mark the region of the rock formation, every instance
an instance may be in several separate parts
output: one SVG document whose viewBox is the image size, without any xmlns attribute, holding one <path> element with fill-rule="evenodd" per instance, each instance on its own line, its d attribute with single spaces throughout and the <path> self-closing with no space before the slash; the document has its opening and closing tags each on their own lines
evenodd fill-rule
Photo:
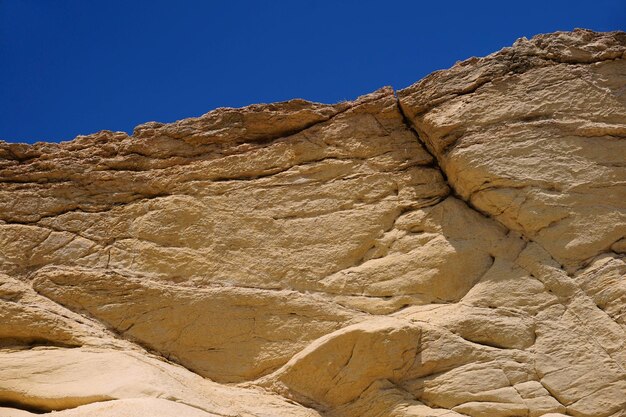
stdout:
<svg viewBox="0 0 626 417">
<path fill-rule="evenodd" d="M 444 417 L 625 417 L 626 409 L 626 33 L 579 30 L 527 38 L 484 58 L 470 58 L 398 92 L 387 87 L 353 101 L 328 106 L 299 100 L 234 109 L 224 108 L 171 124 L 149 123 L 137 127 L 133 134 L 105 131 L 62 143 L 12 144 L 0 142 L 0 416 L 18 417 L 50 413 L 59 417 L 189 416 L 194 417 Z"/>
</svg>

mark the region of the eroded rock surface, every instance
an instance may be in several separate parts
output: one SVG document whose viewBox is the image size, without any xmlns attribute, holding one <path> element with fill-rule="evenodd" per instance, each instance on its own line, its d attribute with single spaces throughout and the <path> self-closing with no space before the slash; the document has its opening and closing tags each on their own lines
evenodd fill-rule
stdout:
<svg viewBox="0 0 626 417">
<path fill-rule="evenodd" d="M 127 416 L 532 417 L 626 417 L 626 34 L 579 30 L 518 40 L 515 45 L 484 58 L 472 58 L 397 92 L 388 87 L 347 103 L 324 105 L 300 100 L 234 109 L 217 109 L 201 117 L 164 125 L 152 122 L 137 127 L 133 135 L 106 131 L 58 144 L 0 144 L 0 416 Z"/>
</svg>

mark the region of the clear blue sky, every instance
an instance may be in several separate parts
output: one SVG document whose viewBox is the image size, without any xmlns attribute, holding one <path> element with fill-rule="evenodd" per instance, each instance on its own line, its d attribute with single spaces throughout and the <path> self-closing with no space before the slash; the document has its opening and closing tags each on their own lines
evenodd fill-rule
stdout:
<svg viewBox="0 0 626 417">
<path fill-rule="evenodd" d="M 435 70 L 445 68 L 468 57 L 485 55 L 513 43 L 519 37 L 580 27 L 601 31 L 626 29 L 626 0 L 562 1 L 442 1 L 366 1 L 305 1 L 79 0 L 0 0 L 0 139 L 14 142 L 59 141 L 105 129 L 131 132 L 135 125 L 152 120 L 167 122 L 202 114 L 219 106 L 238 107 L 253 103 L 279 101 L 297 97 L 328 103 L 357 97 L 387 84 L 402 89 Z"/>
</svg>

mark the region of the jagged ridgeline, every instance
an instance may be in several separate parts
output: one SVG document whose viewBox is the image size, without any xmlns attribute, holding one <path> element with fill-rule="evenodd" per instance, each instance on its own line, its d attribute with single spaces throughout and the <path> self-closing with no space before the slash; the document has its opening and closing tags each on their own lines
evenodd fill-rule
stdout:
<svg viewBox="0 0 626 417">
<path fill-rule="evenodd" d="M 577 30 L 518 40 L 513 46 L 483 58 L 470 58 L 398 92 L 387 87 L 353 101 L 329 106 L 300 100 L 235 109 L 225 108 L 171 124 L 149 123 L 137 127 L 133 134 L 105 131 L 68 142 L 27 145 L 0 143 L 0 417 L 19 417 L 52 413 L 59 417 L 213 417 L 217 416 L 294 417 L 557 417 L 625 417 L 626 410 L 626 33 Z"/>
</svg>

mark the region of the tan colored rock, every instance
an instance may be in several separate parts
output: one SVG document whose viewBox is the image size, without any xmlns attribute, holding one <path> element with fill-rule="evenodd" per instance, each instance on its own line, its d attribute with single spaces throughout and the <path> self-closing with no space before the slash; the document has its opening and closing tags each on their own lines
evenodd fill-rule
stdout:
<svg viewBox="0 0 626 417">
<path fill-rule="evenodd" d="M 130 277 L 109 271 L 94 272 L 88 269 L 59 269 L 43 268 L 37 272 L 33 285 L 36 291 L 73 310 L 85 312 L 99 319 L 117 332 L 161 353 L 201 375 L 222 382 L 250 380 L 269 372 L 281 365 L 310 342 L 361 317 L 353 312 L 319 297 L 307 296 L 295 291 L 216 287 L 212 288 L 198 288 L 151 282 L 144 277 Z"/>
<path fill-rule="evenodd" d="M 105 131 L 60 144 L 0 144 L 0 417 L 40 415 L 118 417 L 128 416 L 529 417 L 625 417 L 626 405 L 626 34 L 578 30 L 524 39 L 486 58 L 471 58 L 398 92 L 385 88 L 351 102 L 327 105 L 300 100 L 234 109 L 217 109 L 201 117 L 168 124 L 151 122 L 137 127 L 132 135 Z"/>
<path fill-rule="evenodd" d="M 263 416 L 267 415 L 312 417 L 320 414 L 286 402 L 276 396 L 252 390 L 223 386 L 207 380 L 181 367 L 166 363 L 143 353 L 118 350 L 86 349 L 62 349 L 39 348 L 26 351 L 4 352 L 0 359 L 0 400 L 3 404 L 16 405 L 37 411 L 70 410 L 60 415 L 77 416 L 93 412 L 109 416 L 116 412 L 146 412 L 157 407 L 158 402 L 144 400 L 159 398 L 171 404 L 161 404 L 163 415 L 174 415 L 178 411 L 193 416 L 202 416 L 201 411 L 209 416 L 238 415 Z M 188 407 L 175 407 L 176 403 Z M 91 407 L 80 407 L 91 403 Z M 134 400 L 122 402 L 115 400 Z"/>
<path fill-rule="evenodd" d="M 261 381 L 262 385 L 269 384 L 275 390 L 302 402 L 330 408 L 348 403 L 354 400 L 376 380 L 398 380 L 410 367 L 420 344 L 421 330 L 407 321 L 389 318 L 378 318 L 359 324 L 347 327 L 321 338 L 294 357 L 283 367 Z"/>
<path fill-rule="evenodd" d="M 540 243 L 555 259 L 570 268 L 576 268 L 580 263 L 605 251 L 624 237 L 624 155 L 623 138 L 626 134 L 626 99 L 623 94 L 626 77 L 624 66 L 626 35 L 622 32 L 602 34 L 579 30 L 571 33 L 538 36 L 530 40 L 521 39 L 513 46 L 479 60 L 469 60 L 458 64 L 450 70 L 436 73 L 398 93 L 402 108 L 437 158 L 451 185 L 465 200 L 509 227 Z"/>
<path fill-rule="evenodd" d="M 175 417 L 218 417 L 218 414 L 208 413 L 199 409 L 182 403 L 156 398 L 139 398 L 135 399 L 111 400 L 89 404 L 66 410 L 54 413 L 54 417 L 76 417 L 88 415 L 94 417 L 148 417 L 152 416 Z M 0 416 L 7 417 L 37 416 L 38 414 L 27 412 L 9 410 L 0 408 Z"/>
</svg>

